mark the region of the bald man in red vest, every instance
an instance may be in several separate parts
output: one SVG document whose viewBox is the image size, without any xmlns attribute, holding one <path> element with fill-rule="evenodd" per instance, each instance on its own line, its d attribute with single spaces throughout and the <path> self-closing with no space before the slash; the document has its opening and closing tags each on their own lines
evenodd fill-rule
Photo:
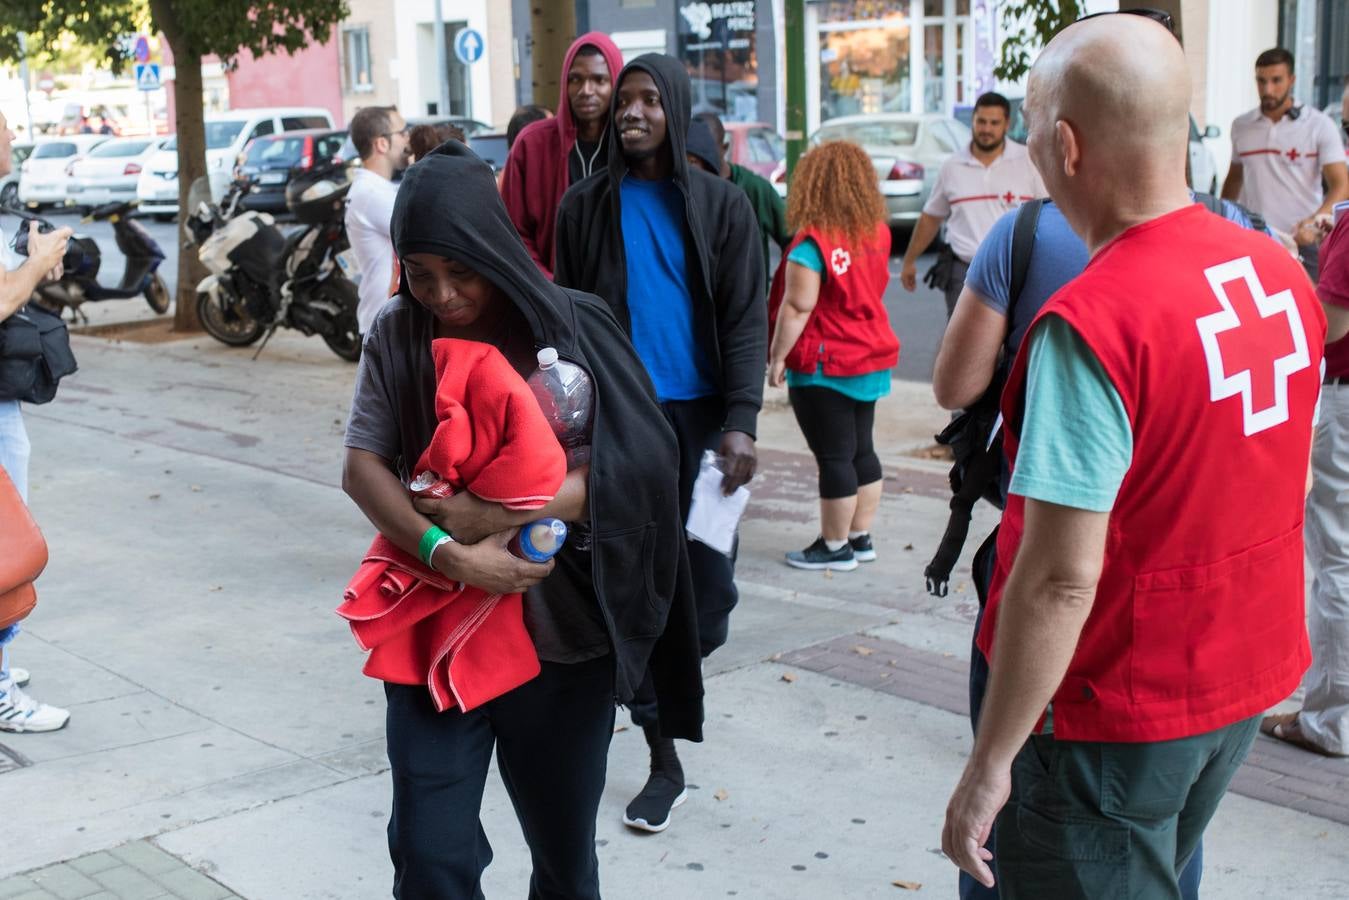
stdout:
<svg viewBox="0 0 1349 900">
<path fill-rule="evenodd" d="M 1004 392 L 1005 446 L 1013 473 L 979 645 L 991 661 L 991 677 L 973 753 L 948 807 L 942 847 L 958 866 L 992 887 L 986 840 L 996 821 L 997 881 L 1003 899 L 1179 897 L 1178 878 L 1257 733 L 1261 712 L 1294 691 L 1310 660 L 1303 618 L 1303 507 L 1327 319 L 1300 265 L 1267 238 L 1208 213 L 1191 199 L 1185 180 L 1190 89 L 1184 53 L 1167 28 L 1143 15 L 1111 14 L 1072 24 L 1051 42 L 1032 69 L 1026 100 L 1030 153 L 1054 201 L 1092 255 L 1084 272 L 1047 302 L 1023 341 Z"/>
</svg>

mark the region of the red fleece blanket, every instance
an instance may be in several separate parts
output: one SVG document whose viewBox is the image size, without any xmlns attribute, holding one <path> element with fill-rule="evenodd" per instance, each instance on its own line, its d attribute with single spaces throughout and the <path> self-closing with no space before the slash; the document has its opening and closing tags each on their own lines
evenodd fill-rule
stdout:
<svg viewBox="0 0 1349 900">
<path fill-rule="evenodd" d="M 378 534 L 347 588 L 337 614 L 348 620 L 357 644 L 370 654 L 363 671 L 369 676 L 396 683 L 426 685 L 438 711 L 456 705 L 465 712 L 532 679 L 541 669 L 523 620 L 523 602 L 520 594 L 495 595 L 473 586 L 454 584 Z M 566 457 L 526 383 L 495 348 L 483 343 L 439 338 L 431 346 L 437 374 L 436 413 L 439 424 L 413 474 L 434 471 L 454 488 L 515 509 L 539 509 L 554 497 L 566 474 Z"/>
</svg>

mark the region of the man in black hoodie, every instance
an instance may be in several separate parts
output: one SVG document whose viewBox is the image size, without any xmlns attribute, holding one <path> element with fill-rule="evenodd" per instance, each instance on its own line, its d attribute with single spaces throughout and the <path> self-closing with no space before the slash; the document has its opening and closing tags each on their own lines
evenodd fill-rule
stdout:
<svg viewBox="0 0 1349 900">
<path fill-rule="evenodd" d="M 702 692 L 695 609 L 676 490 L 676 446 L 644 368 L 607 307 L 592 296 L 555 286 L 535 266 L 502 205 L 491 168 L 460 143 L 449 141 L 407 170 L 394 207 L 391 235 L 401 268 L 400 294 L 385 305 L 366 337 L 345 440 L 344 489 L 385 537 L 411 554 L 439 527 L 450 535 L 423 557 L 446 577 L 502 593 L 525 592 L 525 621 L 543 667 L 537 678 L 465 714 L 456 708 L 437 714 L 425 685 L 386 684 L 388 751 L 394 788 L 388 841 L 395 869 L 395 896 L 407 900 L 480 897 L 480 877 L 492 854 L 477 817 L 493 748 L 534 861 L 530 897 L 599 898 L 595 821 L 604 781 L 616 701 L 628 703 L 640 681 L 656 676 L 661 730 L 686 739 L 701 740 Z M 532 372 L 536 349 L 550 347 L 588 373 L 595 387 L 590 463 L 569 473 L 555 500 L 543 510 L 517 514 L 465 492 L 445 501 L 411 501 L 405 485 L 437 425 L 431 341 L 436 336 L 491 342 L 523 375 Z M 589 549 L 568 541 L 550 568 L 517 560 L 505 547 L 514 527 L 548 514 L 586 525 L 591 534 Z"/>
<path fill-rule="evenodd" d="M 626 65 L 616 83 L 609 126 L 611 144 L 623 150 L 609 155 L 607 170 L 575 183 L 564 196 L 558 218 L 555 277 L 558 284 L 594 293 L 607 302 L 629 334 L 653 381 L 657 395 L 678 439 L 680 508 L 686 520 L 703 453 L 713 449 L 721 458 L 724 491 L 729 495 L 752 478 L 756 463 L 754 434 L 762 397 L 767 341 L 764 269 L 755 215 L 744 193 L 732 183 L 688 165 L 685 142 L 690 120 L 690 83 L 683 64 L 664 54 L 645 54 Z M 629 805 L 623 819 L 628 826 L 652 832 L 668 828 L 671 809 L 686 798 L 684 778 L 672 738 L 652 713 L 660 688 L 646 681 L 631 709 L 635 723 L 643 727 L 651 752 L 651 775 L 641 793 Z M 733 560 L 700 543 L 688 542 L 703 656 L 726 641 L 729 615 L 737 600 Z"/>
</svg>

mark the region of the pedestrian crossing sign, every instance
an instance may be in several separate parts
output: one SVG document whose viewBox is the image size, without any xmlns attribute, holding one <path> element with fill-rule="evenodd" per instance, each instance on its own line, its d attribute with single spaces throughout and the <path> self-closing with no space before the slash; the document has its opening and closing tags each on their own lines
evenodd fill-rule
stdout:
<svg viewBox="0 0 1349 900">
<path fill-rule="evenodd" d="M 145 91 L 157 90 L 162 86 L 160 78 L 160 65 L 153 63 L 137 63 L 134 68 L 135 78 L 138 90 Z"/>
</svg>

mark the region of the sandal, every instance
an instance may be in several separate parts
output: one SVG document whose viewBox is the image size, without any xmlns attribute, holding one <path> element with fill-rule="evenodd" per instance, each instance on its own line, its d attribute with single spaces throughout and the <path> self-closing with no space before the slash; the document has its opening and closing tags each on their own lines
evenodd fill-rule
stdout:
<svg viewBox="0 0 1349 900">
<path fill-rule="evenodd" d="M 1261 733 L 1304 750 L 1323 756 L 1336 756 L 1305 737 L 1298 723 L 1298 713 L 1287 713 L 1267 716 L 1263 718 L 1260 727 Z"/>
</svg>

